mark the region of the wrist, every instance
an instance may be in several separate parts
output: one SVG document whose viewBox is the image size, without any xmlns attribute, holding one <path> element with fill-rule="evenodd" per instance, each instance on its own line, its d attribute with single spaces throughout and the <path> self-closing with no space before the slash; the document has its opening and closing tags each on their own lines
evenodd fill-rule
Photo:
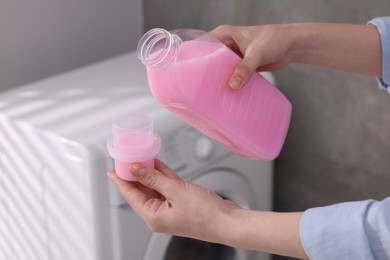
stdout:
<svg viewBox="0 0 390 260">
<path fill-rule="evenodd" d="M 312 51 L 310 44 L 308 44 L 310 37 L 310 25 L 303 23 L 296 23 L 292 24 L 287 24 L 286 27 L 287 35 L 289 42 L 290 47 L 288 53 L 289 59 L 289 63 L 304 63 L 305 58 L 310 51 Z"/>
<path fill-rule="evenodd" d="M 289 63 L 300 63 L 337 70 L 377 76 L 381 73 L 381 44 L 379 35 L 376 29 L 369 25 L 351 24 L 300 23 L 286 25 L 287 30 L 285 34 L 289 45 L 288 55 Z"/>
<path fill-rule="evenodd" d="M 251 212 L 255 212 L 247 209 L 240 208 L 236 208 L 229 211 L 224 212 L 221 217 L 221 221 L 217 224 L 219 228 L 218 228 L 220 235 L 220 239 L 219 243 L 225 244 L 235 248 L 248 249 L 253 249 L 247 244 L 247 240 L 254 239 L 250 237 L 245 237 L 245 234 L 250 227 L 254 228 L 250 223 L 253 219 Z"/>
<path fill-rule="evenodd" d="M 299 228 L 302 212 L 287 213 L 265 212 L 239 208 L 226 213 L 223 217 L 223 225 L 220 226 L 222 236 L 219 242 L 236 248 L 240 248 L 246 250 L 252 250 L 276 254 L 296 257 L 301 258 L 308 258 L 301 244 L 299 233 Z"/>
<path fill-rule="evenodd" d="M 226 208 L 217 212 L 209 217 L 214 221 L 210 221 L 210 225 L 209 228 L 214 232 L 206 232 L 209 234 L 213 234 L 213 236 L 206 239 L 212 242 L 222 244 L 234 247 L 238 247 L 234 243 L 236 229 L 239 224 L 236 217 L 236 212 L 242 209 L 238 207 L 232 208 Z"/>
</svg>

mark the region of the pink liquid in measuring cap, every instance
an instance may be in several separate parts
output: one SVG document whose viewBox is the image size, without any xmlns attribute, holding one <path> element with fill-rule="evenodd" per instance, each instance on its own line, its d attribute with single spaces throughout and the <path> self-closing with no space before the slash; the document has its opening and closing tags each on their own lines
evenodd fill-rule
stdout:
<svg viewBox="0 0 390 260">
<path fill-rule="evenodd" d="M 130 181 L 134 181 L 134 179 L 130 173 L 129 168 L 132 163 L 138 162 L 143 164 L 149 167 L 154 167 L 154 155 L 155 148 L 154 144 L 155 140 L 153 134 L 142 132 L 129 132 L 127 133 L 123 133 L 113 138 L 113 144 L 115 151 L 121 153 L 125 154 L 129 157 L 126 161 L 122 161 L 118 159 L 115 160 L 115 166 L 116 174 L 122 179 Z"/>
<path fill-rule="evenodd" d="M 153 119 L 145 115 L 139 114 L 133 114 L 119 117 L 114 120 L 112 126 L 113 136 L 107 140 L 107 149 L 109 154 L 115 161 L 115 166 L 116 174 L 121 178 L 128 181 L 135 181 L 134 177 L 130 174 L 129 167 L 134 163 L 141 163 L 148 167 L 154 167 L 154 159 L 160 151 L 161 145 L 161 140 L 159 136 L 153 132 Z"/>
<path fill-rule="evenodd" d="M 224 45 L 219 42 L 190 40 L 180 44 L 173 63 L 161 68 L 148 68 L 148 79 L 152 93 L 158 102 L 196 128 L 235 152 L 249 158 L 260 159 L 274 159 L 279 153 L 286 137 L 291 114 L 291 105 L 282 93 L 257 73 L 253 74 L 249 82 L 240 90 L 233 90 L 229 88 L 228 81 L 234 69 L 239 63 L 241 59 Z"/>
<path fill-rule="evenodd" d="M 136 132 L 138 131 L 132 132 L 128 132 L 122 133 L 117 136 L 115 136 L 113 140 L 114 144 L 114 147 L 120 150 L 126 151 L 130 151 L 135 150 L 138 152 L 144 153 L 153 148 L 154 139 L 153 134 L 142 132 Z"/>
</svg>

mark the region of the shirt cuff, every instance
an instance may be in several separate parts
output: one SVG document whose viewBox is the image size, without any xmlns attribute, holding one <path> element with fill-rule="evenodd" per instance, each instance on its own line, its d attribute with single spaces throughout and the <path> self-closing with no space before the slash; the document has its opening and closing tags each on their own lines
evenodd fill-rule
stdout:
<svg viewBox="0 0 390 260">
<path fill-rule="evenodd" d="M 381 38 L 382 54 L 382 77 L 378 77 L 377 79 L 379 87 L 386 90 L 390 93 L 390 17 L 378 17 L 368 21 L 368 24 L 374 25 L 377 29 L 379 33 Z"/>
<path fill-rule="evenodd" d="M 364 221 L 367 209 L 375 201 L 371 200 L 366 201 L 341 203 L 329 206 L 309 209 L 305 211 L 301 219 L 300 226 L 300 236 L 303 247 L 307 255 L 312 259 L 363 259 L 367 260 L 374 259 L 371 252 L 370 245 L 365 232 Z"/>
</svg>

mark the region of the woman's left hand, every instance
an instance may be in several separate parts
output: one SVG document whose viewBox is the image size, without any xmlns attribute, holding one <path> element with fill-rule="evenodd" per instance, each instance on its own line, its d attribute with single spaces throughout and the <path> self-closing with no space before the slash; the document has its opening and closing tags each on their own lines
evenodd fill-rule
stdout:
<svg viewBox="0 0 390 260">
<path fill-rule="evenodd" d="M 121 179 L 117 176 L 113 170 L 108 173 L 108 175 L 126 201 L 129 203 L 134 210 L 145 222 L 152 231 L 175 235 L 195 238 L 212 242 L 223 243 L 226 235 L 226 218 L 232 210 L 239 209 L 239 206 L 233 202 L 222 198 L 215 193 L 198 185 L 192 184 L 184 181 L 171 169 L 163 163 L 156 159 L 155 164 L 155 169 L 145 167 L 141 164 L 133 164 L 129 170 L 138 182 L 128 182 Z"/>
</svg>

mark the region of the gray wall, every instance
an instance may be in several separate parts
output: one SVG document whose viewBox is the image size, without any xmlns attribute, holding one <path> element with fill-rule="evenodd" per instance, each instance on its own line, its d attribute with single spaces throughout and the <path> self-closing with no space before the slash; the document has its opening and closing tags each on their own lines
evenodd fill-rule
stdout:
<svg viewBox="0 0 390 260">
<path fill-rule="evenodd" d="M 155 27 L 159 27 L 167 29 L 186 28 L 195 28 L 205 30 L 209 30 L 221 24 L 247 24 L 250 20 L 250 16 L 248 12 L 250 9 L 251 1 L 247 0 L 212 0 L 214 1 L 206 0 L 189 1 L 171 0 L 160 1 L 158 0 L 144 0 L 145 29 L 150 29 Z"/>
<path fill-rule="evenodd" d="M 290 65 L 274 74 L 278 85 L 293 104 L 293 116 L 286 143 L 280 156 L 275 162 L 275 193 L 274 208 L 278 211 L 299 211 L 312 207 L 331 204 L 339 202 L 372 198 L 381 199 L 390 195 L 390 112 L 390 95 L 379 90 L 374 79 L 368 77 L 322 69 L 303 65 Z M 390 2 L 386 0 L 369 1 L 361 0 L 349 1 L 321 0 L 317 1 L 297 0 L 247 0 L 215 1 L 145 0 L 146 28 L 157 27 L 175 28 L 192 27 L 208 30 L 219 24 L 257 24 L 299 22 L 320 22 L 365 23 L 373 17 L 390 15 Z"/>
<path fill-rule="evenodd" d="M 375 80 L 368 77 L 316 68 L 302 65 L 292 65 L 276 73 L 276 78 L 280 86 L 293 103 L 294 112 L 288 138 L 282 154 L 276 162 L 276 175 L 275 208 L 279 210 L 303 210 L 309 207 L 330 204 L 342 201 L 370 198 L 380 199 L 390 194 L 390 162 L 387 155 L 390 151 L 390 114 L 386 112 L 390 109 L 390 96 L 385 92 L 378 90 Z M 264 23 L 303 22 L 307 21 L 326 22 L 365 23 L 374 17 L 390 15 L 390 2 L 385 0 L 372 2 L 368 1 L 339 1 L 272 0 L 268 1 L 253 1 L 251 23 L 259 24 Z"/>
<path fill-rule="evenodd" d="M 142 5 L 140 0 L 87 0 L 79 1 L 75 0 L 63 1 L 41 0 L 0 0 L 0 91 L 9 88 L 30 82 L 116 55 L 123 53 L 135 48 L 142 30 Z"/>
</svg>

